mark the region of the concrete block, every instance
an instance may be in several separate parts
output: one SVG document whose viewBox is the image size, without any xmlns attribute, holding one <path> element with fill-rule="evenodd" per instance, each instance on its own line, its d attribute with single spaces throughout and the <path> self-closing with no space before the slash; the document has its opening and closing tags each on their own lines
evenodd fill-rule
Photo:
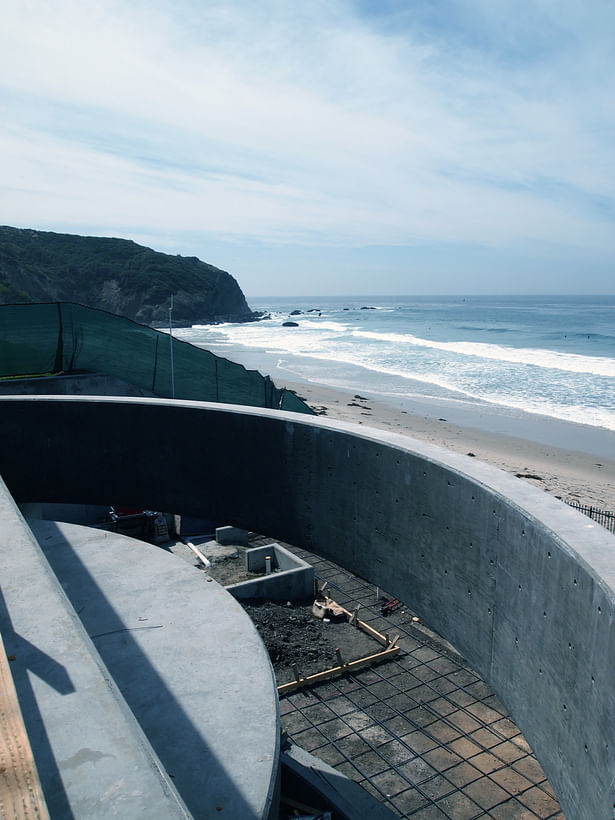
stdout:
<svg viewBox="0 0 615 820">
<path fill-rule="evenodd" d="M 248 534 L 247 530 L 231 526 L 216 527 L 215 534 L 216 541 L 220 544 L 232 544 L 242 546 L 248 546 Z"/>
<path fill-rule="evenodd" d="M 0 400 L 0 471 L 16 499 L 94 504 L 110 498 L 123 498 L 186 514 L 229 520 L 317 552 L 403 600 L 458 649 L 504 703 L 536 753 L 569 820 L 591 820 L 611 816 L 615 802 L 615 692 L 611 684 L 615 667 L 615 558 L 613 535 L 547 494 L 484 463 L 405 436 L 317 417 L 231 405 L 149 399 L 30 397 L 3 396 Z M 217 466 L 215 470 L 195 469 L 202 459 Z M 100 448 L 100 430 L 115 431 Z"/>
</svg>

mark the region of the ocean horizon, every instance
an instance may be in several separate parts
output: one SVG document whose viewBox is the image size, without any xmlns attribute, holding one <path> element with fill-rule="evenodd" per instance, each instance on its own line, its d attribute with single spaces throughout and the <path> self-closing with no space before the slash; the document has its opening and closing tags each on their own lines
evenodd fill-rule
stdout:
<svg viewBox="0 0 615 820">
<path fill-rule="evenodd" d="M 249 300 L 252 309 L 265 312 L 269 317 L 255 323 L 196 326 L 175 331 L 180 338 L 272 376 L 277 383 L 309 381 L 344 390 L 367 392 L 397 405 L 419 400 L 437 400 L 469 409 L 488 406 L 615 431 L 615 296 L 371 296 L 301 297 L 262 297 Z M 284 327 L 289 320 L 298 326 Z"/>
</svg>

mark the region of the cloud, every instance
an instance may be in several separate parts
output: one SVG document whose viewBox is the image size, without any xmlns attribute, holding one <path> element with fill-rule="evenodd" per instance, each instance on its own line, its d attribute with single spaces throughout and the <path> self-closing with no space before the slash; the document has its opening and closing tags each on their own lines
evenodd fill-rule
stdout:
<svg viewBox="0 0 615 820">
<path fill-rule="evenodd" d="M 612 252 L 615 172 L 611 143 L 615 116 L 612 92 L 614 69 L 607 33 L 615 19 L 610 5 L 596 0 L 590 15 L 571 2 L 507 3 L 491 0 L 425 4 L 416 12 L 403 3 L 313 2 L 295 8 L 284 2 L 134 2 L 22 2 L 5 8 L 0 45 L 1 154 L 4 166 L 0 191 L 3 222 L 133 236 L 147 232 L 168 246 L 184 233 L 232 240 L 341 245 L 467 242 L 502 248 L 537 241 Z"/>
</svg>

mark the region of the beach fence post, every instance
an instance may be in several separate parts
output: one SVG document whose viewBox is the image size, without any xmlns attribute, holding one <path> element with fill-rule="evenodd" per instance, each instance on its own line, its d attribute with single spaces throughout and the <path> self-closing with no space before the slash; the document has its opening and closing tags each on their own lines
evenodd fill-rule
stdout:
<svg viewBox="0 0 615 820">
<path fill-rule="evenodd" d="M 615 512 L 596 508 L 591 505 L 584 505 L 575 499 L 566 499 L 565 503 L 586 515 L 593 520 L 597 521 L 600 525 L 615 535 Z"/>
</svg>

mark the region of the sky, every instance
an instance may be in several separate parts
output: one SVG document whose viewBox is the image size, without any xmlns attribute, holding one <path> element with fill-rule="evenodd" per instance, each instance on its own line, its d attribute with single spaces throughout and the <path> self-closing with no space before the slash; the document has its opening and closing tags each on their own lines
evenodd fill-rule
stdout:
<svg viewBox="0 0 615 820">
<path fill-rule="evenodd" d="M 0 33 L 0 224 L 71 233 L 128 238 L 167 253 L 195 256 L 232 273 L 247 295 L 615 293 L 615 3 L 611 0 L 390 0 L 130 0 L 3 0 Z"/>
</svg>

